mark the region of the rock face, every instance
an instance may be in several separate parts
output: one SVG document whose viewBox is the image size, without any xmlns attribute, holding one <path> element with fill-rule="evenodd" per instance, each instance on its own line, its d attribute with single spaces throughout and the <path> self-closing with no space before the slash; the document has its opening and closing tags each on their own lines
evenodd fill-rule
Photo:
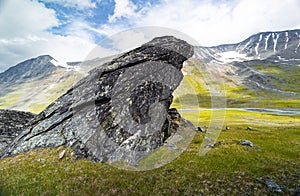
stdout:
<svg viewBox="0 0 300 196">
<path fill-rule="evenodd" d="M 29 126 L 29 121 L 33 119 L 35 115 L 30 113 L 17 111 L 7 110 L 1 110 L 0 108 L 0 150 L 1 150 L 5 147 L 10 143 L 11 143 L 16 136 L 18 136 L 23 129 Z"/>
<path fill-rule="evenodd" d="M 15 155 L 20 152 L 27 151 L 35 148 L 52 147 L 63 145 L 74 148 L 78 158 L 83 157 L 102 162 L 125 161 L 133 165 L 141 158 L 163 145 L 170 135 L 175 132 L 180 124 L 179 114 L 174 110 L 168 110 L 172 100 L 172 93 L 179 84 L 183 77 L 181 70 L 184 61 L 193 55 L 193 47 L 186 42 L 169 36 L 154 39 L 146 44 L 92 70 L 89 75 L 81 80 L 71 89 L 53 103 L 33 120 L 30 126 L 5 149 L 1 157 Z"/>
</svg>

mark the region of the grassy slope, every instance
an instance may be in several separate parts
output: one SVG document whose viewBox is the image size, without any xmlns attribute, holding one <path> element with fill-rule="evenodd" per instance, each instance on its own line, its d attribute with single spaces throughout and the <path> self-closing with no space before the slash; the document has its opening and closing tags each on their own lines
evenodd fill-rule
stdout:
<svg viewBox="0 0 300 196">
<path fill-rule="evenodd" d="M 45 78 L 41 80 L 29 82 L 25 84 L 16 85 L 11 91 L 11 92 L 1 97 L 0 98 L 0 109 L 11 109 L 22 110 L 34 113 L 39 113 L 47 107 L 47 106 L 64 93 L 73 85 L 76 80 L 81 77 L 79 74 L 71 72 L 65 72 L 58 70 L 53 74 L 49 77 Z"/>
<path fill-rule="evenodd" d="M 300 120 L 299 116 L 290 117 L 286 116 L 278 116 L 248 112 L 227 111 L 224 126 L 231 126 L 229 131 L 223 130 L 219 138 L 220 145 L 213 149 L 204 157 L 199 156 L 199 147 L 204 135 L 197 133 L 189 148 L 174 161 L 158 169 L 140 172 L 121 170 L 107 164 L 93 163 L 88 160 L 74 160 L 68 148 L 66 156 L 62 160 L 58 160 L 58 155 L 63 148 L 37 150 L 19 155 L 13 158 L 6 158 L 0 161 L 0 187 L 2 194 L 15 195 L 82 195 L 101 194 L 108 195 L 127 194 L 132 195 L 159 194 L 178 195 L 185 194 L 189 195 L 198 194 L 225 194 L 230 195 L 239 193 L 248 195 L 269 194 L 274 191 L 261 183 L 258 179 L 269 179 L 281 185 L 288 186 L 284 194 L 292 194 L 299 184 L 300 166 L 300 161 L 298 157 L 300 153 L 300 134 L 299 130 Z M 254 148 L 238 145 L 235 140 L 249 139 L 255 144 Z M 204 125 L 209 122 L 210 111 L 202 111 L 200 118 Z M 185 113 L 186 117 L 195 122 L 199 120 L 191 113 Z M 252 126 L 254 130 L 246 130 L 247 126 Z"/>
<path fill-rule="evenodd" d="M 185 76 L 181 85 L 175 92 L 176 96 L 174 100 L 173 106 L 177 108 L 194 108 L 201 107 L 206 108 L 211 107 L 211 99 L 212 91 L 208 88 L 218 88 L 222 92 L 221 94 L 226 100 L 226 106 L 232 108 L 236 107 L 269 108 L 299 108 L 300 106 L 299 100 L 300 88 L 299 77 L 300 79 L 300 66 L 284 65 L 253 65 L 253 68 L 274 78 L 270 85 L 282 91 L 297 93 L 299 95 L 286 95 L 273 91 L 261 89 L 247 89 L 246 87 L 240 86 L 230 80 L 230 75 L 229 78 L 223 79 L 227 83 L 218 81 L 217 79 L 213 79 L 213 75 L 209 75 L 207 71 L 202 69 L 199 66 L 199 61 L 197 69 L 192 61 L 186 65 L 189 75 Z M 222 76 L 216 76 L 216 78 L 220 78 Z M 196 104 L 194 99 L 198 99 Z"/>
</svg>

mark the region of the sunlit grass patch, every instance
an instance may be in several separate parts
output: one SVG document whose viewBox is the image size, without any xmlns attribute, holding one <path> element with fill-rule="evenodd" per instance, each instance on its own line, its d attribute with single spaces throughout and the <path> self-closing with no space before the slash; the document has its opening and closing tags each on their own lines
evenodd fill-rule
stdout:
<svg viewBox="0 0 300 196">
<path fill-rule="evenodd" d="M 0 108 L 5 109 L 15 105 L 18 103 L 22 95 L 23 94 L 10 93 L 2 97 L 0 97 Z"/>
</svg>

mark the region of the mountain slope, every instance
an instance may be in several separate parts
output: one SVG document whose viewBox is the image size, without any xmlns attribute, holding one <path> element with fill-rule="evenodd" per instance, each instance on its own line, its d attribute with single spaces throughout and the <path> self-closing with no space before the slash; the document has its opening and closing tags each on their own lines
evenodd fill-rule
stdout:
<svg viewBox="0 0 300 196">
<path fill-rule="evenodd" d="M 243 61 L 261 59 L 271 59 L 278 62 L 293 61 L 300 62 L 300 30 L 286 30 L 288 31 L 270 32 L 264 32 L 258 33 L 250 37 L 239 43 L 233 44 L 222 45 L 211 47 L 207 47 L 197 46 L 196 48 L 198 51 L 198 56 L 205 60 L 206 62 L 215 61 L 221 63 L 226 63 L 236 61 Z"/>
<path fill-rule="evenodd" d="M 227 107 L 299 107 L 300 90 L 300 85 L 298 81 L 300 76 L 300 30 L 288 30 L 290 31 L 270 32 L 264 32 L 256 34 L 239 43 L 223 45 L 211 47 L 195 46 L 195 56 L 187 63 L 188 69 L 187 76 L 193 79 L 195 84 L 192 88 L 196 89 L 203 88 L 197 94 L 199 101 L 201 107 L 210 106 L 211 98 L 211 94 L 214 94 L 213 89 L 219 89 L 219 96 L 226 96 Z M 182 100 L 185 95 L 181 93 Z M 190 96 L 185 96 L 189 100 Z M 190 68 L 194 65 L 194 69 Z"/>
<path fill-rule="evenodd" d="M 0 109 L 10 109 L 33 112 L 34 113 L 38 113 L 44 109 L 57 98 L 68 90 L 77 81 L 85 75 L 87 75 L 90 70 L 115 58 L 117 56 L 111 56 L 103 58 L 98 58 L 81 62 L 73 62 L 63 63 L 59 62 L 49 55 L 41 55 L 43 56 L 36 57 L 20 63 L 10 68 L 6 71 L 0 74 Z"/>
<path fill-rule="evenodd" d="M 42 110 L 68 89 L 69 89 L 76 80 L 82 76 L 75 70 L 76 66 L 70 66 L 62 64 L 49 55 L 43 55 L 22 62 L 12 67 L 0 74 L 0 109 L 10 109 L 28 111 L 38 113 Z"/>
<path fill-rule="evenodd" d="M 10 68 L 4 72 L 0 74 L 0 84 L 4 84 L 21 83 L 31 80 L 41 79 L 42 78 L 48 76 L 54 71 L 56 70 L 56 66 L 52 63 L 50 62 L 55 59 L 48 55 L 45 55 L 27 60 L 16 65 Z"/>
</svg>

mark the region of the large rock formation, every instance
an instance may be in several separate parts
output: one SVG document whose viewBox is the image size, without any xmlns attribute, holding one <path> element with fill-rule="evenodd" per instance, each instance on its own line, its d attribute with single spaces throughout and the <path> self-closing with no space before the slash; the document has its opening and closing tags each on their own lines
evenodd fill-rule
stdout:
<svg viewBox="0 0 300 196">
<path fill-rule="evenodd" d="M 183 77 L 181 70 L 184 61 L 193 55 L 193 47 L 184 41 L 167 36 L 154 39 L 146 44 L 92 70 L 89 75 L 78 82 L 75 86 L 49 106 L 32 121 L 30 126 L 20 135 L 4 150 L 2 157 L 14 155 L 20 152 L 27 151 L 35 148 L 52 147 L 63 145 L 74 148 L 77 156 L 89 158 L 96 161 L 105 162 L 125 161 L 130 164 L 134 164 L 143 157 L 161 146 L 177 129 L 181 125 L 178 113 L 174 110 L 169 111 L 169 107 L 172 101 L 172 93 L 179 84 Z"/>
<path fill-rule="evenodd" d="M 25 112 L 8 110 L 4 110 L 0 109 L 0 151 L 10 143 L 12 142 L 14 138 L 20 134 L 23 129 L 29 126 L 29 121 L 33 119 L 35 115 L 30 113 Z"/>
</svg>

